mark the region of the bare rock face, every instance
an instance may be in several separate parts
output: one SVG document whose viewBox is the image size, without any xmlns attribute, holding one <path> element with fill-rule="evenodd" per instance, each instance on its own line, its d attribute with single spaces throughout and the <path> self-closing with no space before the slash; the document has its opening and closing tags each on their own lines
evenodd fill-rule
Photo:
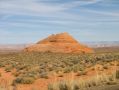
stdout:
<svg viewBox="0 0 119 90">
<path fill-rule="evenodd" d="M 32 52 L 46 52 L 61 53 L 92 53 L 93 51 L 92 49 L 79 43 L 71 36 L 67 33 L 65 32 L 66 33 L 55 34 L 54 36 L 54 34 L 48 37 L 47 38 L 40 41 L 34 45 L 31 46 L 24 49 L 26 50 L 23 51 Z"/>
</svg>

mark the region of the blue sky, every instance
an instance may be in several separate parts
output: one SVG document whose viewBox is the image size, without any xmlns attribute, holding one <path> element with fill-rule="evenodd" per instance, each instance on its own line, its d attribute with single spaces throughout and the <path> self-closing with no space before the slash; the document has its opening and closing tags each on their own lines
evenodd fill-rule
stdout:
<svg viewBox="0 0 119 90">
<path fill-rule="evenodd" d="M 22 43 L 33 43 L 39 41 L 39 40 L 44 38 L 48 35 L 55 33 L 65 32 L 69 32 L 72 35 L 78 40 L 83 42 L 84 41 L 119 41 L 119 0 L 0 0 L 0 44 L 10 44 L 15 43 L 13 44 Z"/>
</svg>

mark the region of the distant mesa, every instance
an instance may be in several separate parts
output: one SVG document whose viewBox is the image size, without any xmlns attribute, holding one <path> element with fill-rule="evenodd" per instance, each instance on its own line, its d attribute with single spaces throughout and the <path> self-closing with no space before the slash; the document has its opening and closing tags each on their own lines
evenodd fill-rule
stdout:
<svg viewBox="0 0 119 90">
<path fill-rule="evenodd" d="M 24 51 L 29 52 L 46 52 L 61 53 L 92 53 L 93 51 L 92 49 L 86 46 L 81 44 L 77 41 L 70 35 L 66 32 L 63 33 L 50 35 L 50 36 L 40 41 L 35 44 L 24 49 Z"/>
</svg>

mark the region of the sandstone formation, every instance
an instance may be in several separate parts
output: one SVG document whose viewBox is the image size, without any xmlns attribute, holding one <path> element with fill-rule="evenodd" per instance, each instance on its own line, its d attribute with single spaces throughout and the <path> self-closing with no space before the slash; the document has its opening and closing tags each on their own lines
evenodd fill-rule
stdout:
<svg viewBox="0 0 119 90">
<path fill-rule="evenodd" d="M 71 36 L 67 33 L 65 32 L 66 33 L 54 34 L 50 36 L 45 39 L 44 39 L 33 45 L 29 47 L 25 48 L 25 51 L 30 52 L 46 52 L 61 53 L 92 53 L 93 51 L 92 49 L 79 43 Z"/>
</svg>

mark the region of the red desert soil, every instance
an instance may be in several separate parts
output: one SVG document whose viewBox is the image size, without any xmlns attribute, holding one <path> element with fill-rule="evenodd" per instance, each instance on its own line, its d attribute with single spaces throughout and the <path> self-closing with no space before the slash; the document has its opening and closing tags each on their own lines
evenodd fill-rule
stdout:
<svg viewBox="0 0 119 90">
<path fill-rule="evenodd" d="M 11 73 L 11 72 L 6 73 L 4 69 L 0 68 L 1 77 L 0 78 L 0 87 L 6 88 L 8 90 L 10 89 L 10 90 L 12 89 L 12 85 L 11 87 L 12 82 L 14 79 L 14 77 Z M 8 88 L 9 88 L 9 89 L 8 89 Z"/>
<path fill-rule="evenodd" d="M 48 37 L 40 41 L 34 45 L 31 46 L 24 49 L 26 50 L 23 51 L 32 52 L 48 52 L 63 53 L 92 53 L 93 51 L 92 49 L 86 46 L 81 44 L 72 37 L 72 36 L 65 32 L 66 33 L 55 34 L 51 35 Z"/>
<path fill-rule="evenodd" d="M 47 86 L 48 84 L 57 82 L 63 80 L 75 80 L 76 78 L 76 80 L 81 78 L 84 79 L 88 79 L 96 75 L 97 73 L 96 71 L 91 69 L 90 67 L 89 69 L 86 70 L 88 71 L 86 75 L 78 76 L 76 76 L 76 73 L 67 73 L 63 74 L 63 77 L 58 77 L 55 73 L 54 75 L 50 75 L 48 79 L 40 79 L 36 80 L 33 84 L 24 85 L 24 84 L 17 85 L 17 90 L 47 90 Z M 0 69 L 0 73 L 2 73 L 2 77 L 0 77 L 0 82 L 1 86 L 2 84 L 8 86 L 12 85 L 10 84 L 12 83 L 8 83 L 8 82 L 13 80 L 15 78 L 10 74 L 12 73 L 7 73 L 3 70 L 5 69 Z M 110 66 L 109 68 L 103 71 L 96 70 L 98 71 L 98 73 L 98 74 L 105 73 L 105 72 L 109 74 L 113 72 L 114 72 L 115 68 L 115 66 Z M 100 65 L 96 65 L 97 70 L 99 67 L 102 67 Z M 6 84 L 7 82 L 7 85 Z"/>
</svg>

